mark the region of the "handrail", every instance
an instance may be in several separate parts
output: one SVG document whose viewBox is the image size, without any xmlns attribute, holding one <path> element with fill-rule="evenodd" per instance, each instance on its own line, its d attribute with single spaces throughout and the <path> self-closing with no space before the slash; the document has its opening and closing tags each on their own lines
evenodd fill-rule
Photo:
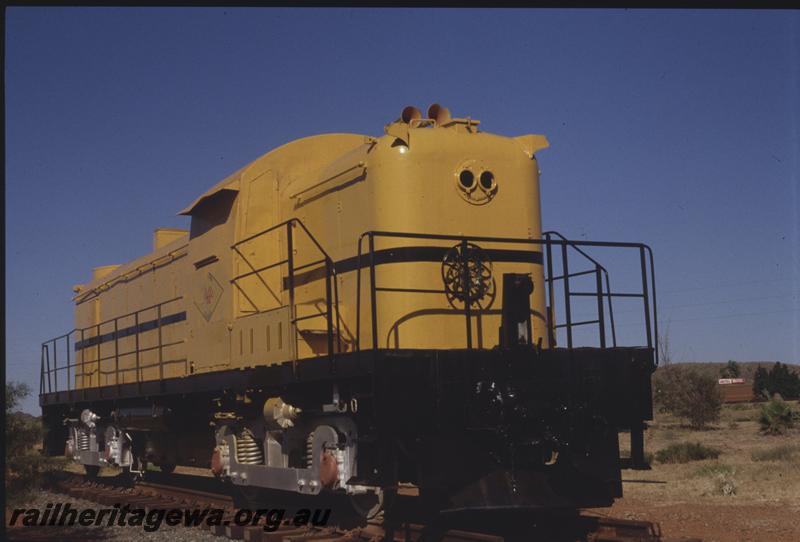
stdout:
<svg viewBox="0 0 800 542">
<path fill-rule="evenodd" d="M 297 322 L 315 317 L 325 317 L 327 330 L 327 345 L 332 371 L 334 367 L 334 350 L 333 335 L 336 328 L 337 343 L 341 351 L 340 320 L 337 275 L 334 261 L 311 232 L 299 218 L 291 218 L 249 236 L 234 243 L 230 247 L 249 267 L 250 271 L 232 277 L 229 282 L 235 285 L 253 307 L 257 313 L 262 312 L 244 291 L 238 283 L 240 279 L 255 275 L 264 286 L 270 290 L 260 272 L 284 265 L 288 267 L 288 284 L 290 315 L 290 319 L 293 324 Z M 325 296 L 326 310 L 318 314 L 297 318 L 296 314 L 295 291 L 295 274 L 298 270 L 324 263 L 325 271 Z M 278 231 L 285 226 L 287 235 L 286 258 L 256 269 L 238 248 L 242 245 L 274 231 Z M 296 266 L 294 262 L 294 252 L 292 228 L 299 227 L 306 235 L 322 256 L 322 259 Z M 295 326 L 295 342 L 299 332 Z"/>
<path fill-rule="evenodd" d="M 163 365 L 174 363 L 182 360 L 164 360 L 162 349 L 186 342 L 182 340 L 164 343 L 161 332 L 165 317 L 161 312 L 162 307 L 181 300 L 183 296 L 179 296 L 83 328 L 74 328 L 68 332 L 43 342 L 40 372 L 40 393 L 59 392 L 58 377 L 59 371 L 67 371 L 66 392 L 73 389 L 72 377 L 76 378 L 94 374 L 95 371 L 86 372 L 86 364 L 97 364 L 97 374 L 115 374 L 114 385 L 119 385 L 119 374 L 135 370 L 137 374 L 136 383 L 141 382 L 141 369 L 151 367 L 160 367 L 160 374 L 163 379 Z M 119 321 L 131 317 L 135 317 L 134 331 L 125 335 L 125 337 L 133 337 L 136 345 L 134 349 L 120 353 L 119 346 L 120 334 Z M 110 333 L 114 342 L 114 355 L 100 356 L 100 350 L 105 334 L 100 333 L 102 327 L 114 323 L 114 330 Z M 157 310 L 156 327 L 144 330 L 139 320 L 141 313 Z M 154 346 L 139 348 L 139 335 L 151 331 L 158 332 L 158 343 Z M 139 354 L 158 350 L 158 362 L 144 366 L 139 366 Z M 119 368 L 119 358 L 135 355 L 137 359 L 137 367 Z M 58 366 L 58 355 L 59 345 L 64 341 L 67 356 L 66 365 Z M 86 360 L 86 351 L 93 346 L 97 348 L 97 359 Z M 100 362 L 115 360 L 114 370 L 102 370 Z M 72 360 L 72 349 L 80 353 L 80 361 Z M 86 339 L 97 339 L 96 344 L 87 344 Z M 86 331 L 94 330 L 95 334 L 87 338 Z M 70 349 L 70 339 L 73 335 L 75 338 Z M 81 388 L 86 389 L 85 382 L 81 382 Z M 50 365 L 52 347 L 53 366 Z M 71 374 L 69 369 L 76 369 Z M 81 368 L 79 373 L 77 367 Z"/>
<path fill-rule="evenodd" d="M 74 298 L 76 301 L 83 302 L 91 298 L 90 294 L 95 294 L 94 297 L 114 286 L 117 282 L 121 281 L 126 282 L 131 279 L 140 276 L 144 273 L 144 269 L 149 267 L 153 269 L 170 263 L 176 259 L 183 256 L 187 253 L 188 242 L 166 253 L 125 272 L 119 275 L 112 277 L 92 288 L 78 292 Z M 177 255 L 183 250 L 184 254 Z M 169 261 L 161 263 L 165 259 Z"/>
<path fill-rule="evenodd" d="M 321 253 L 330 261 L 330 257 L 318 241 L 299 218 L 291 218 L 252 235 L 246 238 L 242 239 L 231 245 L 231 249 L 277 229 L 291 223 L 292 224 L 299 225 L 309 237 L 310 239 Z"/>
<path fill-rule="evenodd" d="M 45 342 L 51 342 L 54 340 L 63 338 L 75 332 L 84 331 L 102 326 L 109 323 L 133 316 L 138 313 L 146 312 L 179 300 L 183 298 L 183 296 L 179 296 L 163 302 L 153 305 L 122 315 L 82 328 L 75 328 L 63 335 L 54 338 Z"/>
<path fill-rule="evenodd" d="M 362 160 L 356 164 L 341 171 L 325 179 L 303 189 L 289 196 L 290 199 L 295 199 L 301 195 L 307 192 L 317 188 L 351 171 L 356 169 L 365 167 L 365 162 Z"/>
<path fill-rule="evenodd" d="M 564 236 L 560 233 L 554 230 L 550 230 L 542 233 L 543 236 L 554 235 L 558 236 L 562 240 L 567 242 L 581 254 L 586 258 L 596 265 L 600 267 L 604 272 L 608 273 L 604 266 L 585 252 L 575 245 L 573 241 L 571 241 Z"/>
<path fill-rule="evenodd" d="M 592 295 L 598 298 L 598 319 L 601 347 L 605 347 L 604 314 L 603 308 L 604 300 L 608 300 L 613 345 L 617 346 L 612 297 L 638 297 L 643 298 L 647 346 L 654 350 L 656 365 L 658 361 L 657 349 L 653 344 L 653 335 L 658 338 L 657 311 L 655 292 L 654 260 L 651 248 L 647 244 L 633 242 L 583 241 L 570 240 L 557 232 L 545 232 L 546 238 L 535 239 L 419 233 L 415 232 L 367 231 L 358 236 L 356 264 L 356 350 L 361 350 L 361 335 L 362 267 L 369 267 L 370 282 L 369 286 L 372 340 L 373 348 L 377 348 L 377 292 L 388 291 L 407 291 L 402 288 L 378 287 L 376 283 L 375 237 L 456 241 L 461 243 L 478 242 L 535 245 L 546 247 L 547 258 L 545 272 L 545 282 L 549 285 L 550 306 L 552 311 L 553 303 L 553 279 L 551 246 L 561 246 L 563 261 L 563 277 L 565 284 L 565 307 L 567 323 L 558 327 L 567 327 L 568 348 L 572 348 L 571 328 L 575 325 L 582 325 L 593 322 L 571 322 L 569 311 L 570 306 L 569 277 L 567 248 L 571 247 L 595 265 L 595 270 L 579 274 L 597 274 L 597 291 L 593 293 L 576 292 L 572 295 Z M 611 290 L 608 269 L 579 247 L 626 248 L 639 249 L 641 257 L 642 293 L 615 293 Z M 466 302 L 464 309 L 465 317 L 469 321 L 470 303 Z M 419 293 L 436 293 L 436 290 L 414 289 Z M 649 281 L 645 255 L 645 251 L 649 260 Z M 600 277 L 601 272 L 605 278 L 605 292 Z M 367 250 L 363 249 L 365 238 L 369 241 Z M 468 349 L 472 346 L 467 335 Z M 552 239 L 550 235 L 555 235 L 560 239 Z M 368 256 L 368 263 L 362 260 Z M 653 305 L 651 314 L 650 299 Z"/>
<path fill-rule="evenodd" d="M 86 364 L 97 364 L 97 374 L 115 374 L 115 384 L 119 385 L 119 374 L 136 370 L 137 380 L 140 384 L 142 370 L 151 367 L 160 366 L 159 377 L 163 378 L 163 365 L 187 361 L 183 359 L 164 360 L 163 349 L 184 342 L 183 340 L 164 344 L 161 334 L 163 319 L 160 308 L 183 298 L 175 298 L 100 322 L 84 328 L 77 328 L 42 343 L 42 352 L 40 378 L 40 393 L 59 391 L 58 372 L 67 371 L 67 390 L 72 390 L 72 379 L 95 373 L 86 371 Z M 340 352 L 342 347 L 340 329 L 341 319 L 336 268 L 331 257 L 301 220 L 293 218 L 270 227 L 236 242 L 231 247 L 250 267 L 252 271 L 232 278 L 230 282 L 241 289 L 236 282 L 243 277 L 255 275 L 264 281 L 260 273 L 272 266 L 255 269 L 247 260 L 238 247 L 259 237 L 283 227 L 287 228 L 287 257 L 274 265 L 289 265 L 288 284 L 292 323 L 316 317 L 324 317 L 327 323 L 328 351 L 331 363 L 331 370 L 335 370 L 334 329 L 336 330 L 337 342 Z M 316 264 L 324 264 L 326 281 L 325 308 L 324 312 L 297 318 L 295 312 L 294 289 L 294 275 L 296 271 Z M 321 260 L 298 266 L 294 266 L 292 230 L 299 226 L 322 256 Z M 126 333 L 125 337 L 135 337 L 136 346 L 132 351 L 120 352 L 118 344 L 120 338 L 119 320 L 135 317 L 134 331 Z M 114 355 L 100 356 L 100 348 L 106 334 L 101 333 L 101 328 L 114 323 L 114 330 L 110 333 L 114 341 Z M 158 310 L 157 326 L 151 329 L 141 329 L 139 315 L 152 310 Z M 158 345 L 140 348 L 138 335 L 148 331 L 158 331 Z M 140 354 L 157 350 L 159 361 L 153 364 L 141 365 Z M 58 351 L 66 339 L 68 361 L 66 365 L 58 366 Z M 74 345 L 80 345 L 81 361 L 72 362 L 70 340 L 75 335 Z M 136 367 L 119 368 L 119 359 L 132 355 L 136 356 Z M 97 346 L 97 359 L 86 360 L 86 348 Z M 105 370 L 100 367 L 101 363 L 115 359 L 114 370 Z M 92 337 L 86 337 L 87 332 L 93 332 Z M 86 339 L 96 339 L 90 343 L 86 344 Z M 80 387 L 86 388 L 85 381 Z M 51 358 L 54 364 L 51 368 Z M 72 375 L 71 369 L 76 369 Z"/>
<path fill-rule="evenodd" d="M 595 264 L 596 268 L 602 270 L 605 276 L 606 288 L 608 292 L 607 300 L 609 309 L 609 315 L 611 326 L 612 342 L 613 346 L 617 347 L 615 324 L 612 301 L 609 273 L 607 269 L 595 259 L 573 243 L 569 245 L 590 261 Z M 570 242 L 566 237 L 559 232 L 552 230 L 541 233 L 545 238 L 549 240 L 551 235 L 555 235 L 564 241 Z M 556 279 L 551 276 L 548 283 L 549 288 L 552 289 L 552 281 Z M 597 294 L 603 296 L 602 291 Z M 570 295 L 578 295 L 575 292 Z M 591 270 L 585 273 L 592 273 Z M 598 310 L 602 310 L 600 306 Z"/>
</svg>

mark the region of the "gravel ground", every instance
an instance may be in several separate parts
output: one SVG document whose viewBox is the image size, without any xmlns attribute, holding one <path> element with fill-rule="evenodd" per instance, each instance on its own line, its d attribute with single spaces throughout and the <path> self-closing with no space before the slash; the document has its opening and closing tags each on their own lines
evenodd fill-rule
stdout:
<svg viewBox="0 0 800 542">
<path fill-rule="evenodd" d="M 102 526 L 82 527 L 76 525 L 72 527 L 30 527 L 22 526 L 22 517 L 18 518 L 16 526 L 9 527 L 10 512 L 6 511 L 6 540 L 23 541 L 47 541 L 58 542 L 86 541 L 155 542 L 218 542 L 222 540 L 208 531 L 197 528 L 181 526 L 172 527 L 163 523 L 157 531 L 149 532 L 140 526 L 116 526 L 112 527 Z M 35 508 L 44 511 L 48 503 L 64 505 L 70 503 L 71 508 L 79 510 L 110 508 L 106 506 L 66 495 L 42 490 L 34 500 L 23 506 L 28 509 Z"/>
</svg>

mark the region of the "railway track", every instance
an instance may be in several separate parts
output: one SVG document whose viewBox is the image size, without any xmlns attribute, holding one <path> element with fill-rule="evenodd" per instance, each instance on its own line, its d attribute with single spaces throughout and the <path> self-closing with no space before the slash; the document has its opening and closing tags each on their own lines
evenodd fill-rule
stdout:
<svg viewBox="0 0 800 542">
<path fill-rule="evenodd" d="M 620 519 L 593 515 L 586 513 L 563 517 L 551 524 L 508 526 L 489 525 L 479 530 L 473 528 L 461 529 L 454 525 L 439 525 L 423 524 L 413 520 L 397 522 L 393 527 L 387 525 L 382 515 L 366 523 L 353 527 L 334 525 L 316 526 L 312 525 L 296 526 L 288 520 L 283 521 L 272 530 L 265 530 L 267 517 L 247 526 L 238 524 L 235 520 L 238 510 L 230 496 L 213 489 L 214 481 L 204 477 L 179 476 L 168 483 L 163 476 L 157 481 L 140 481 L 133 485 L 120 477 L 102 477 L 89 480 L 80 475 L 68 474 L 53 484 L 52 490 L 109 507 L 115 506 L 144 509 L 146 513 L 154 509 L 222 509 L 222 521 L 217 524 L 202 522 L 192 528 L 209 530 L 215 535 L 229 539 L 256 542 L 380 542 L 388 539 L 394 542 L 508 542 L 520 540 L 542 542 L 679 542 L 663 538 L 657 523 Z M 702 542 L 698 539 L 684 539 L 681 542 Z"/>
</svg>

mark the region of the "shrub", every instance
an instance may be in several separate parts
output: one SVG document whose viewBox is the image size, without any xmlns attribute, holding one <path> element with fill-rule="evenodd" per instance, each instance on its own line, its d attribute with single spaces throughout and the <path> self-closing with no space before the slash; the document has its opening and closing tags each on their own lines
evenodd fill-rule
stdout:
<svg viewBox="0 0 800 542">
<path fill-rule="evenodd" d="M 729 360 L 726 366 L 720 370 L 720 374 L 722 378 L 736 378 L 740 377 L 741 373 L 740 367 L 737 362 L 733 360 Z"/>
<path fill-rule="evenodd" d="M 736 495 L 737 489 L 733 476 L 733 472 L 729 473 L 719 473 L 714 478 L 714 493 L 718 495 L 727 496 Z"/>
<path fill-rule="evenodd" d="M 793 445 L 781 445 L 762 450 L 757 450 L 751 453 L 751 459 L 754 461 L 788 461 L 794 458 L 795 455 L 800 454 L 800 447 Z"/>
<path fill-rule="evenodd" d="M 36 450 L 42 439 L 42 426 L 40 420 L 26 414 L 13 411 L 22 399 L 31 392 L 26 384 L 6 383 L 5 430 L 6 455 L 5 476 L 5 488 L 7 501 L 12 505 L 23 502 L 37 491 L 44 477 L 51 471 L 60 467 L 62 462 L 57 459 L 46 457 Z"/>
<path fill-rule="evenodd" d="M 762 406 L 758 419 L 760 427 L 762 433 L 766 434 L 777 435 L 783 434 L 793 426 L 794 413 L 790 406 L 784 401 L 780 395 L 775 394 L 770 401 Z"/>
<path fill-rule="evenodd" d="M 754 373 L 752 389 L 755 396 L 761 398 L 769 398 L 769 393 L 768 389 L 770 386 L 768 372 L 763 367 L 759 366 Z"/>
<path fill-rule="evenodd" d="M 733 466 L 720 463 L 715 463 L 704 465 L 695 471 L 694 476 L 708 477 L 712 479 L 712 493 L 717 495 L 728 496 L 735 495 L 737 490 L 734 478 L 736 472 Z"/>
<path fill-rule="evenodd" d="M 775 394 L 779 394 L 785 398 L 791 399 L 800 397 L 800 376 L 795 372 L 790 370 L 788 366 L 777 361 L 769 371 L 759 366 L 754 375 L 753 386 L 753 391 L 756 396 L 768 398 Z"/>
<path fill-rule="evenodd" d="M 717 459 L 722 452 L 715 448 L 705 446 L 699 443 L 684 442 L 673 444 L 656 452 L 655 457 L 660 463 L 686 463 L 690 461 L 694 461 L 708 459 Z"/>
<path fill-rule="evenodd" d="M 704 428 L 707 424 L 719 420 L 722 402 L 716 379 L 709 375 L 704 375 L 693 369 L 670 366 L 656 373 L 654 380 L 654 400 L 662 412 L 668 412 L 680 418 L 687 419 L 693 428 Z"/>
</svg>

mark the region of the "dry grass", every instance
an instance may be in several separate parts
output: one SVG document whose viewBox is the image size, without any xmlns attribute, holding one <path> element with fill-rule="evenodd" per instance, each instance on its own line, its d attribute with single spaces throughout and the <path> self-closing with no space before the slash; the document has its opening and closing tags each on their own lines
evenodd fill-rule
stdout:
<svg viewBox="0 0 800 542">
<path fill-rule="evenodd" d="M 700 476 L 713 477 L 721 475 L 732 475 L 735 473 L 735 469 L 730 465 L 723 463 L 710 463 L 702 466 L 694 472 L 694 476 Z"/>
<path fill-rule="evenodd" d="M 698 461 L 706 459 L 715 459 L 720 455 L 721 450 L 711 447 L 705 446 L 698 442 L 682 442 L 680 443 L 671 444 L 655 453 L 655 459 L 662 463 L 686 463 L 692 461 Z"/>
<path fill-rule="evenodd" d="M 790 461 L 796 458 L 800 453 L 800 446 L 791 444 L 780 444 L 771 448 L 753 451 L 750 458 L 754 461 Z"/>
<path fill-rule="evenodd" d="M 758 404 L 724 405 L 720 421 L 707 430 L 701 431 L 692 430 L 673 417 L 659 413 L 645 433 L 646 451 L 652 453 L 678 443 L 693 442 L 722 451 L 717 459 L 708 459 L 686 463 L 652 463 L 652 470 L 627 470 L 623 472 L 625 497 L 661 504 L 675 503 L 739 504 L 764 503 L 779 503 L 795 507 L 800 506 L 800 427 L 782 436 L 766 436 L 759 433 L 759 426 L 756 420 L 760 409 Z M 630 452 L 628 434 L 620 434 L 620 447 L 624 456 Z M 797 401 L 792 401 L 793 408 L 798 408 Z"/>
</svg>

